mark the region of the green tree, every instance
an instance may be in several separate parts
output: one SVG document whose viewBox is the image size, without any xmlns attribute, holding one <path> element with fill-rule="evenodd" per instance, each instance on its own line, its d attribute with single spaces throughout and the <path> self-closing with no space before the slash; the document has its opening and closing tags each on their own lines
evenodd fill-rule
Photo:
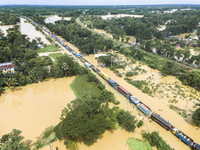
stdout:
<svg viewBox="0 0 200 150">
<path fill-rule="evenodd" d="M 123 110 L 120 110 L 118 115 L 117 117 L 119 125 L 121 126 L 126 130 L 130 132 L 134 131 L 136 127 L 136 121 L 135 117 L 130 114 L 131 113 Z"/>
<path fill-rule="evenodd" d="M 130 39 L 130 37 L 126 37 L 126 40 L 127 44 Z"/>
<path fill-rule="evenodd" d="M 197 124 L 197 127 L 200 123 L 200 108 L 199 108 L 195 110 L 192 116 L 193 121 Z"/>
<path fill-rule="evenodd" d="M 65 77 L 66 76 L 66 72 L 69 68 L 68 64 L 67 63 L 63 63 L 62 66 L 63 71 L 64 70 Z"/>
<path fill-rule="evenodd" d="M 166 62 L 164 66 L 162 67 L 161 71 L 163 75 L 178 75 L 180 71 L 180 67 L 175 64 L 174 62 L 168 62 L 170 61 Z"/>
<path fill-rule="evenodd" d="M 30 150 L 29 145 L 24 146 L 23 141 L 24 137 L 20 135 L 22 131 L 14 129 L 13 129 L 11 133 L 3 135 L 1 139 L 0 140 L 1 144 L 0 146 L 0 150 Z"/>
</svg>

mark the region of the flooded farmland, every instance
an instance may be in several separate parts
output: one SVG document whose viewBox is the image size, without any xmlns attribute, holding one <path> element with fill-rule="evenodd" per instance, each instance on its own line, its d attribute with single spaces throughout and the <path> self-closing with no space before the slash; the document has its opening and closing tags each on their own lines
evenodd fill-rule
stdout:
<svg viewBox="0 0 200 150">
<path fill-rule="evenodd" d="M 58 79 L 56 80 L 52 79 L 46 82 L 28 85 L 22 88 L 18 88 L 14 91 L 6 90 L 5 94 L 0 97 L 0 120 L 1 118 L 0 127 L 0 137 L 5 134 L 11 132 L 13 128 L 21 130 L 22 134 L 25 138 L 25 140 L 29 140 L 34 141 L 36 137 L 37 137 L 48 127 L 52 125 L 57 125 L 60 120 L 61 111 L 66 105 L 66 104 L 75 99 L 74 93 L 69 86 L 75 77 L 69 77 L 67 78 Z"/>
</svg>

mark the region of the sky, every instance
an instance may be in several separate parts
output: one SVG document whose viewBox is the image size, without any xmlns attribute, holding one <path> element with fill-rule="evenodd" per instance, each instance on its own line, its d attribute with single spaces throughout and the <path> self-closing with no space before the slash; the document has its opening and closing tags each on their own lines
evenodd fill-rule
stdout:
<svg viewBox="0 0 200 150">
<path fill-rule="evenodd" d="M 22 5 L 20 4 L 27 5 L 138 5 L 155 4 L 199 4 L 200 6 L 200 0 L 0 0 L 0 5 L 10 5 L 15 4 Z"/>
</svg>

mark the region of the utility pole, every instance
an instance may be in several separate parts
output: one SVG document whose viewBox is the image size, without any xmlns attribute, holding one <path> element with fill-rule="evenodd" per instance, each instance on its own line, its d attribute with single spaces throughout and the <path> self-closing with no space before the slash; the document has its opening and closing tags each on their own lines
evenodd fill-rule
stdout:
<svg viewBox="0 0 200 150">
<path fill-rule="evenodd" d="M 127 113 L 129 109 L 128 110 L 129 100 L 129 93 L 127 93 Z"/>
</svg>

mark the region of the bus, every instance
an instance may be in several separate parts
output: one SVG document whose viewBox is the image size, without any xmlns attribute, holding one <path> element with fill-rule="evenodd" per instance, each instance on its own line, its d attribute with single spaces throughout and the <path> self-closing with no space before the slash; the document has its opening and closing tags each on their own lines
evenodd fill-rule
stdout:
<svg viewBox="0 0 200 150">
<path fill-rule="evenodd" d="M 119 92 L 123 94 L 122 95 L 126 96 L 125 97 L 129 96 L 129 92 L 126 90 L 121 86 L 119 86 L 118 89 Z"/>
<path fill-rule="evenodd" d="M 159 117 L 161 116 L 155 113 L 152 113 L 151 118 L 153 120 L 163 127 L 164 128 L 169 131 L 173 126 L 167 121 L 165 120 L 161 117 Z"/>
</svg>

